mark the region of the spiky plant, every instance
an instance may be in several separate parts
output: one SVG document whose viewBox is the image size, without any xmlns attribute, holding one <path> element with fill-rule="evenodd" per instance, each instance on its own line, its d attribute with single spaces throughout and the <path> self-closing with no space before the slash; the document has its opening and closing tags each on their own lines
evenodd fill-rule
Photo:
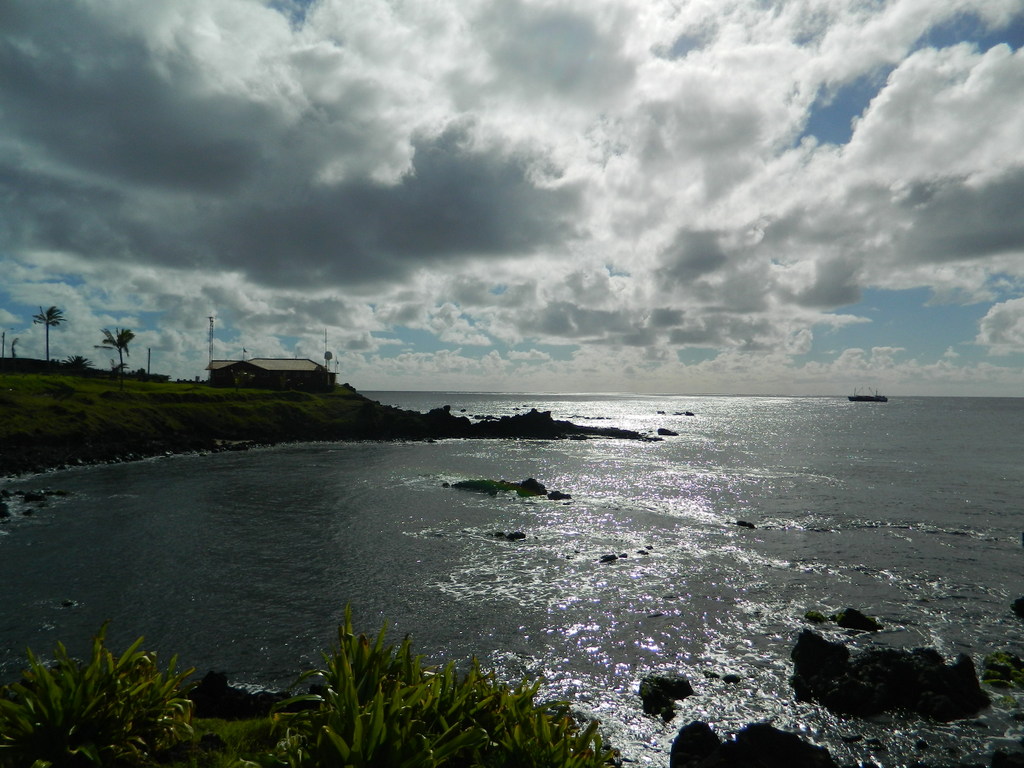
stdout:
<svg viewBox="0 0 1024 768">
<path fill-rule="evenodd" d="M 332 654 L 324 654 L 324 668 L 307 672 L 301 680 L 323 679 L 318 693 L 284 702 L 275 717 L 284 734 L 276 754 L 280 764 L 295 768 L 335 765 L 357 768 L 388 766 L 392 768 L 440 768 L 444 766 L 485 766 L 489 768 L 595 768 L 607 764 L 610 752 L 602 749 L 596 721 L 581 730 L 563 705 L 545 705 L 535 702 L 540 682 L 511 687 L 498 683 L 493 674 L 482 672 L 474 659 L 468 673 L 460 677 L 452 663 L 440 668 L 423 666 L 421 656 L 413 655 L 408 637 L 396 648 L 385 644 L 385 628 L 373 640 L 353 632 L 350 611 L 346 609 L 344 625 L 338 629 L 338 645 Z M 291 714 L 282 710 L 300 702 L 315 707 Z"/>
<path fill-rule="evenodd" d="M 183 683 L 193 670 L 176 672 L 176 656 L 170 660 L 166 673 L 158 670 L 156 654 L 140 650 L 142 637 L 117 657 L 105 645 L 106 624 L 94 638 L 89 660 L 83 663 L 72 658 L 63 644 L 58 643 L 54 651 L 54 661 L 49 665 L 28 650 L 28 665 L 20 682 L 0 688 L 0 766 L 102 766 L 143 763 L 152 754 L 191 736 L 192 703 L 183 694 Z"/>
</svg>

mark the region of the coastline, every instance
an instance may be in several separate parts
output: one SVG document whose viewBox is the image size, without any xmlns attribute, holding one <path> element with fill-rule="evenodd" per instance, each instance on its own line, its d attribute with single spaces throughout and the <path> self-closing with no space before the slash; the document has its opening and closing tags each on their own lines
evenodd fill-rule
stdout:
<svg viewBox="0 0 1024 768">
<path fill-rule="evenodd" d="M 426 444 L 417 446 L 402 444 L 391 446 L 385 444 L 371 445 L 354 445 L 340 448 L 356 457 L 355 463 L 359 464 L 364 451 L 398 451 L 402 452 L 411 451 L 423 452 L 432 454 L 440 450 L 461 449 L 476 451 L 485 451 L 510 450 L 528 454 L 532 454 L 536 451 L 556 450 L 557 451 L 582 449 L 587 451 L 592 450 L 602 451 L 606 450 L 623 451 L 629 453 L 634 453 L 633 446 L 595 443 L 578 445 L 567 443 L 560 446 L 544 446 L 539 443 L 519 445 L 509 444 L 503 449 L 497 442 L 489 445 L 475 446 L 464 443 L 459 439 L 449 441 L 446 445 L 431 446 Z M 445 438 L 453 432 L 451 425 L 462 425 L 467 422 L 460 421 L 448 411 L 442 408 L 435 416 L 437 423 L 433 428 L 435 433 L 425 432 L 421 439 L 429 440 L 436 438 Z M 935 742 L 932 742 L 931 751 L 919 755 L 922 761 L 915 765 L 929 765 L 933 766 L 944 765 L 948 766 L 959 765 L 988 765 L 990 760 L 986 756 L 983 761 L 980 756 L 976 756 L 974 763 L 960 762 L 955 762 L 952 757 L 947 757 L 949 762 L 941 761 L 942 756 Z M 264 441 L 247 441 L 240 438 L 214 438 L 212 442 L 214 449 L 219 451 L 242 450 L 248 447 L 257 445 L 270 444 L 271 440 Z M 298 397 L 290 393 L 284 393 L 285 397 L 280 397 L 281 393 L 276 393 L 276 397 L 267 398 L 267 402 L 274 402 L 279 406 L 282 400 L 287 404 L 314 402 L 316 398 L 310 399 L 304 396 Z M 235 393 L 224 393 L 232 396 L 228 398 L 219 400 L 218 407 L 225 408 L 242 407 L 246 398 L 236 398 Z M 422 428 L 422 421 L 428 414 L 405 411 L 400 412 L 414 417 L 417 424 Z M 117 468 L 101 472 L 107 476 L 116 478 L 121 477 L 124 470 Z M 165 472 L 168 465 L 176 464 L 179 462 L 156 462 L 155 466 L 160 467 L 157 472 Z M 878 735 L 876 731 L 865 730 L 861 740 L 865 742 L 873 736 Z M 372 412 L 381 415 L 377 408 L 384 409 L 381 405 L 370 400 Z M 661 446 L 657 446 L 658 451 L 664 450 L 672 446 L 672 441 L 668 441 Z M 758 529 L 762 528 L 762 519 L 754 517 L 748 518 L 755 521 Z M 854 733 L 844 732 L 843 736 L 858 737 L 862 737 L 859 732 Z M 681 451 L 677 458 L 681 461 L 687 460 L 687 454 Z M 356 439 L 364 439 L 370 441 L 383 440 L 387 438 L 378 438 L 369 437 Z M 194 460 L 190 459 L 186 462 L 190 464 L 203 462 L 202 458 Z M 861 606 L 866 608 L 875 606 L 875 603 L 865 603 Z M 242 463 L 247 463 L 251 460 L 259 457 L 247 457 Z M 114 397 L 102 402 L 119 402 Z M 537 418 L 538 424 L 543 424 L 546 420 Z M 681 723 L 673 724 L 673 730 L 677 729 Z M 679 448 L 689 448 L 681 442 Z M 733 684 L 728 681 L 724 681 L 723 686 Z M 481 431 L 475 435 L 479 437 L 484 436 Z M 838 606 L 839 604 L 829 606 L 829 610 Z M 765 528 L 770 530 L 770 524 L 765 524 Z M 395 440 L 404 440 L 408 438 L 399 437 Z M 463 431 L 460 436 L 464 436 L 469 433 Z M 700 677 L 694 678 L 696 683 L 700 681 Z M 979 721 L 977 727 L 981 728 L 983 724 Z M 73 395 L 69 400 L 74 400 L 77 395 Z M 156 418 L 156 414 L 151 414 L 151 418 Z M 572 439 L 572 435 L 567 435 L 568 439 Z M 271 456 L 275 452 L 266 452 Z M 812 603 L 803 603 L 805 607 Z M 723 668 L 722 672 L 731 671 Z M 885 735 L 880 738 L 885 742 Z M 440 428 L 447 424 L 445 430 Z M 89 473 L 72 473 L 76 475 Z M 749 528 L 755 529 L 752 523 Z M 142 458 L 141 454 L 134 458 Z M 643 448 L 643 446 L 636 446 L 636 448 Z M 782 654 L 775 657 L 782 658 Z M 543 407 L 552 407 L 550 404 Z M 445 402 L 444 399 L 437 402 Z M 735 525 L 740 526 L 739 521 Z M 747 631 L 751 631 L 748 626 Z M 204 665 L 203 669 L 208 669 Z M 743 722 L 753 722 L 747 720 Z M 937 760 L 941 762 L 931 762 Z M 992 646 L 993 649 L 998 646 Z M 886 765 L 892 764 L 887 762 Z M 857 600 L 861 598 L 853 598 Z"/>
<path fill-rule="evenodd" d="M 363 396 L 346 383 L 327 393 L 257 390 L 225 390 L 197 384 L 157 384 L 130 382 L 123 391 L 110 382 L 59 376 L 0 375 L 0 478 L 90 464 L 115 463 L 177 453 L 206 453 L 291 442 L 322 441 L 476 439 L 584 439 L 594 437 L 636 440 L 656 439 L 635 432 L 608 427 L 581 426 L 552 418 L 549 412 L 531 411 L 520 415 L 474 421 L 445 407 L 422 413 L 387 406 Z"/>
</svg>

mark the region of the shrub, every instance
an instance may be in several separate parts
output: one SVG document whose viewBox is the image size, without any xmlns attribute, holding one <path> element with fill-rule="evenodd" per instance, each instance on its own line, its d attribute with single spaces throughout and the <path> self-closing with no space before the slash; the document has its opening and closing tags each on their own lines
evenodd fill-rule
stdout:
<svg viewBox="0 0 1024 768">
<path fill-rule="evenodd" d="M 72 658 L 60 642 L 54 650 L 55 661 L 50 667 L 28 650 L 28 665 L 20 682 L 0 688 L 0 766 L 34 767 L 139 764 L 151 754 L 190 736 L 192 707 L 180 688 L 192 670 L 176 673 L 176 657 L 172 658 L 165 674 L 158 669 L 155 653 L 138 650 L 144 638 L 140 638 L 117 658 L 105 646 L 106 624 L 94 638 L 89 662 L 81 663 Z"/>
<path fill-rule="evenodd" d="M 386 765 L 392 768 L 437 768 L 441 766 L 483 766 L 493 768 L 595 768 L 608 762 L 611 753 L 602 749 L 596 721 L 581 731 L 564 704 L 544 705 L 535 702 L 540 682 L 510 688 L 497 682 L 492 673 L 483 673 L 474 659 L 466 676 L 459 677 L 452 663 L 440 668 L 423 666 L 421 656 L 413 656 L 408 637 L 396 648 L 385 645 L 385 627 L 374 640 L 353 633 L 350 610 L 346 610 L 344 625 L 338 628 L 338 649 L 324 656 L 325 668 L 305 673 L 299 681 L 322 676 L 323 683 L 315 694 L 297 697 L 279 705 L 276 719 L 284 734 L 277 751 L 278 764 L 298 768 L 327 765 L 342 765 L 357 768 Z M 292 713 L 279 711 L 301 703 L 314 706 L 310 709 Z"/>
</svg>

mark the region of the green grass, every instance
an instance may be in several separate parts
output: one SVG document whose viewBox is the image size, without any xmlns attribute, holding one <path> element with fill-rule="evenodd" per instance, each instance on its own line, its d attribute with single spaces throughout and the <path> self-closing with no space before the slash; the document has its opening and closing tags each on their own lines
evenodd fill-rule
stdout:
<svg viewBox="0 0 1024 768">
<path fill-rule="evenodd" d="M 274 721 L 270 717 L 244 720 L 196 719 L 192 724 L 193 734 L 191 738 L 182 742 L 172 751 L 161 756 L 159 762 L 167 768 L 239 768 L 243 766 L 273 765 L 271 756 L 279 739 Z"/>
<path fill-rule="evenodd" d="M 276 391 L 219 389 L 202 384 L 155 383 L 126 380 L 122 391 L 115 380 L 27 374 L 0 376 L 0 440 L 94 434 L 162 437 L 169 431 L 191 430 L 199 434 L 212 434 L 227 438 L 249 439 L 254 432 L 270 433 L 299 419 L 322 425 L 353 418 L 367 400 L 348 388 L 339 388 L 330 393 L 280 392 Z"/>
<path fill-rule="evenodd" d="M 125 379 L 123 391 L 116 380 L 56 375 L 0 374 L 0 475 L 82 461 L 102 461 L 130 454 L 153 455 L 163 452 L 211 448 L 232 441 L 277 442 L 310 440 L 375 439 L 425 436 L 429 431 L 421 415 L 374 403 L 345 385 L 326 393 L 248 389 L 214 388 L 200 383 L 143 382 Z"/>
</svg>

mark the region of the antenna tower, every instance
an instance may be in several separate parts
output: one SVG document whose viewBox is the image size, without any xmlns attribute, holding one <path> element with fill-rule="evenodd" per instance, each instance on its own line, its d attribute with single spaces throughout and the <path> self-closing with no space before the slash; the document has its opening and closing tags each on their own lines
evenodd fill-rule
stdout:
<svg viewBox="0 0 1024 768">
<path fill-rule="evenodd" d="M 214 328 L 215 322 L 215 316 L 208 316 L 209 324 L 209 358 L 208 363 L 212 363 L 213 357 Z"/>
</svg>

